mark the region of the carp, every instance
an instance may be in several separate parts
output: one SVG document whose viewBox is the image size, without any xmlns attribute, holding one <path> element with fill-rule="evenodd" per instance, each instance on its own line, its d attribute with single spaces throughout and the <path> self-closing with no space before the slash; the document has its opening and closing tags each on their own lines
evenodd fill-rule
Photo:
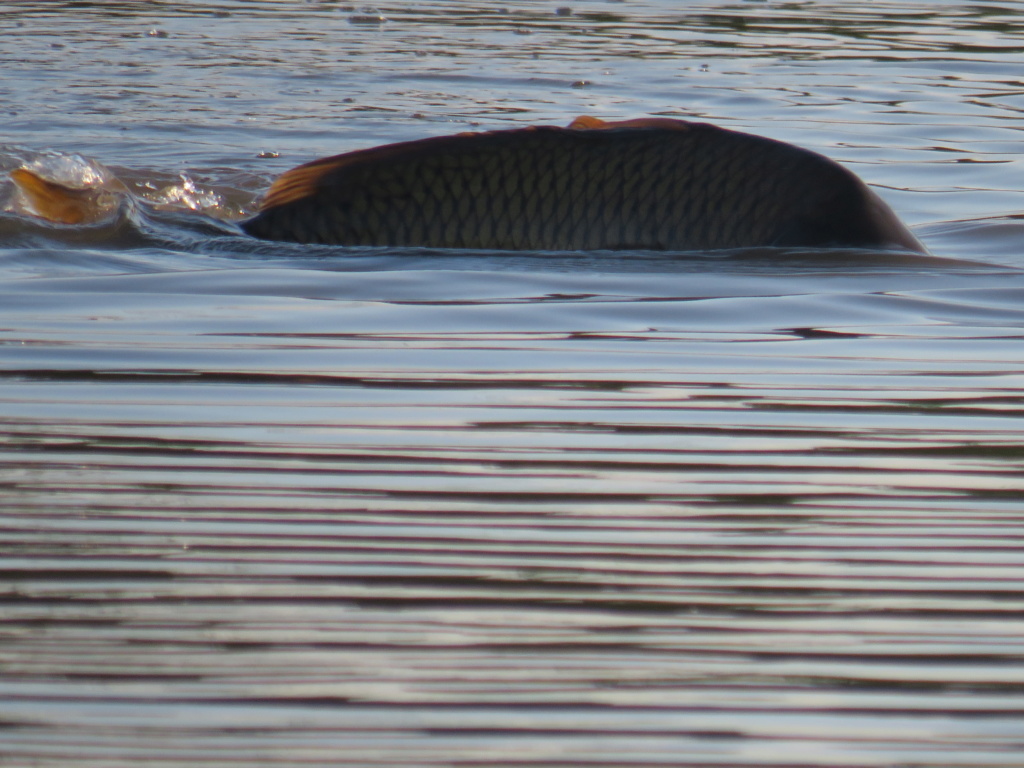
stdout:
<svg viewBox="0 0 1024 768">
<path fill-rule="evenodd" d="M 852 172 L 825 156 L 787 143 L 698 122 L 656 118 L 609 122 L 580 116 L 566 128 L 540 126 L 435 137 L 350 152 L 307 163 L 282 174 L 270 187 L 256 216 L 240 224 L 245 232 L 262 239 L 341 245 L 530 250 L 584 250 L 607 249 L 704 250 L 763 246 L 895 248 L 928 253 L 883 200 Z"/>
<path fill-rule="evenodd" d="M 928 252 L 884 201 L 853 173 L 823 155 L 780 141 L 702 123 L 663 118 L 607 122 L 584 115 L 566 127 L 542 126 L 457 134 L 391 144 L 316 160 L 287 171 L 270 186 L 255 216 L 238 224 L 243 231 L 260 239 L 354 246 L 417 246 L 439 248 L 560 251 L 632 249 L 686 251 L 769 246 L 808 247 L 900 248 L 920 253 Z M 130 193 L 113 177 L 78 188 L 49 180 L 25 166 L 10 174 L 36 214 L 54 222 L 77 224 L 96 221 Z"/>
</svg>

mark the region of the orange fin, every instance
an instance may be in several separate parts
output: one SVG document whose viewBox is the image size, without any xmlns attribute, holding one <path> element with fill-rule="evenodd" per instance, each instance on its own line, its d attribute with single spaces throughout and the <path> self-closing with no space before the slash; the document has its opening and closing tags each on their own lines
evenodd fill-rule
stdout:
<svg viewBox="0 0 1024 768">
<path fill-rule="evenodd" d="M 609 124 L 605 121 L 588 115 L 583 115 L 574 119 L 568 126 L 569 129 L 582 130 L 606 128 Z"/>
<path fill-rule="evenodd" d="M 385 145 L 380 147 L 357 150 L 305 163 L 281 174 L 272 184 L 260 204 L 260 211 L 294 202 L 315 194 L 324 178 L 347 167 L 369 162 L 378 162 L 410 150 L 413 145 L 444 140 L 466 140 L 481 134 L 469 132 L 451 136 Z"/>
<path fill-rule="evenodd" d="M 309 196 L 315 192 L 322 177 L 334 169 L 335 165 L 328 166 L 322 161 L 315 161 L 294 168 L 280 175 L 272 184 L 260 203 L 260 210 L 281 206 Z"/>
<path fill-rule="evenodd" d="M 683 121 L 669 118 L 641 118 L 619 121 L 606 121 L 590 116 L 583 115 L 574 119 L 567 128 L 575 130 L 603 130 L 621 128 L 652 128 L 678 130 L 687 130 L 694 124 Z"/>
<path fill-rule="evenodd" d="M 309 162 L 285 172 L 274 181 L 260 204 L 261 212 L 315 195 L 325 179 L 344 169 L 363 164 L 369 165 L 396 158 L 408 159 L 420 154 L 432 154 L 463 147 L 478 138 L 502 134 L 513 135 L 540 130 L 564 131 L 569 130 L 600 130 L 622 128 L 639 128 L 687 130 L 694 124 L 667 118 L 646 118 L 609 122 L 590 116 L 579 116 L 566 128 L 539 128 L 535 126 L 516 129 L 476 132 L 462 132 L 455 134 L 392 144 L 350 152 Z"/>
<path fill-rule="evenodd" d="M 77 189 L 47 180 L 25 168 L 18 168 L 10 173 L 10 177 L 26 197 L 37 215 L 50 221 L 67 224 L 80 224 L 93 217 L 95 212 L 97 189 Z"/>
<path fill-rule="evenodd" d="M 344 169 L 361 165 L 371 165 L 397 158 L 407 159 L 422 155 L 429 155 L 467 146 L 467 142 L 471 142 L 481 137 L 535 131 L 534 126 L 518 129 L 475 132 L 467 132 L 391 144 L 349 152 L 309 162 L 285 172 L 274 181 L 260 204 L 261 211 L 294 202 L 315 194 L 324 179 Z"/>
</svg>

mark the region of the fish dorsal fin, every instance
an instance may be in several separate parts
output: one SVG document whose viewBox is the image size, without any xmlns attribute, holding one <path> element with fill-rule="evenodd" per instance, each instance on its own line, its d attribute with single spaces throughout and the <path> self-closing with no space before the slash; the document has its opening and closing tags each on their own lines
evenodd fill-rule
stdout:
<svg viewBox="0 0 1024 768">
<path fill-rule="evenodd" d="M 354 151 L 310 162 L 285 172 L 273 182 L 260 205 L 261 211 L 295 202 L 316 194 L 325 180 L 338 172 L 358 165 L 377 163 L 399 157 L 406 158 L 465 147 L 467 141 L 499 134 L 517 135 L 537 131 L 535 126 L 520 129 L 478 132 L 466 132 Z M 620 121 L 606 121 L 590 116 L 579 116 L 566 128 L 544 128 L 549 131 L 591 131 L 627 128 L 686 130 L 691 128 L 693 124 L 669 118 L 644 118 Z"/>
<path fill-rule="evenodd" d="M 606 128 L 609 124 L 605 121 L 588 115 L 577 116 L 569 125 L 567 128 L 577 130 L 586 130 Z"/>
<path fill-rule="evenodd" d="M 410 158 L 420 155 L 435 154 L 456 146 L 464 146 L 467 141 L 510 131 L 488 131 L 484 132 L 468 132 L 398 143 L 349 152 L 309 162 L 285 172 L 275 180 L 265 195 L 260 206 L 261 211 L 297 201 L 316 194 L 326 179 L 341 171 L 355 166 L 376 164 L 396 158 Z M 523 128 L 518 131 L 532 131 L 534 128 Z"/>
<path fill-rule="evenodd" d="M 280 175 L 273 183 L 264 196 L 260 204 L 260 210 L 264 210 L 296 201 L 304 198 L 315 192 L 322 177 L 327 173 L 335 169 L 336 165 L 328 165 L 322 159 L 296 167 Z"/>
<path fill-rule="evenodd" d="M 260 211 L 298 201 L 315 194 L 319 189 L 324 178 L 345 168 L 362 162 L 383 160 L 404 150 L 410 142 L 354 151 L 313 161 L 294 168 L 280 175 L 273 183 L 261 202 Z"/>
<path fill-rule="evenodd" d="M 693 124 L 669 118 L 642 118 L 619 121 L 606 121 L 590 116 L 584 115 L 574 119 L 567 128 L 574 130 L 604 130 L 622 128 L 651 128 L 677 130 L 688 130 Z"/>
</svg>

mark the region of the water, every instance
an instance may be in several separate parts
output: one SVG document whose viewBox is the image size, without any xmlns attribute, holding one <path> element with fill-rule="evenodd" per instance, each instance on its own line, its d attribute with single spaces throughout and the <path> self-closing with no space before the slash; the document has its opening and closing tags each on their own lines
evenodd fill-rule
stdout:
<svg viewBox="0 0 1024 768">
<path fill-rule="evenodd" d="M 0 16 L 1 171 L 27 163 L 102 163 L 145 202 L 113 209 L 92 225 L 59 227 L 33 219 L 5 181 L 0 229 L 0 572 L 0 764 L 14 766 L 513 766 L 1024 766 L 1024 250 L 1024 166 L 1018 156 L 1024 2 L 628 2 L 536 2 L 381 5 L 224 1 L 213 3 L 7 2 Z M 934 258 L 845 251 L 804 252 L 514 254 L 290 246 L 250 241 L 233 228 L 276 174 L 308 159 L 375 144 L 471 129 L 568 122 L 576 115 L 692 117 L 795 142 L 837 158 L 871 182 L 929 246 Z"/>
</svg>

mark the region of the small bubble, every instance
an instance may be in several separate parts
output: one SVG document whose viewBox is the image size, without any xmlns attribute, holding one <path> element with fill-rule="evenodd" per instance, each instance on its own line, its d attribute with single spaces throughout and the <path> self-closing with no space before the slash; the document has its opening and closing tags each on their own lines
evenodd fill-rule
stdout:
<svg viewBox="0 0 1024 768">
<path fill-rule="evenodd" d="M 163 30 L 159 30 L 154 28 L 149 30 L 146 34 L 147 36 L 157 38 L 168 38 L 168 33 Z"/>
</svg>

